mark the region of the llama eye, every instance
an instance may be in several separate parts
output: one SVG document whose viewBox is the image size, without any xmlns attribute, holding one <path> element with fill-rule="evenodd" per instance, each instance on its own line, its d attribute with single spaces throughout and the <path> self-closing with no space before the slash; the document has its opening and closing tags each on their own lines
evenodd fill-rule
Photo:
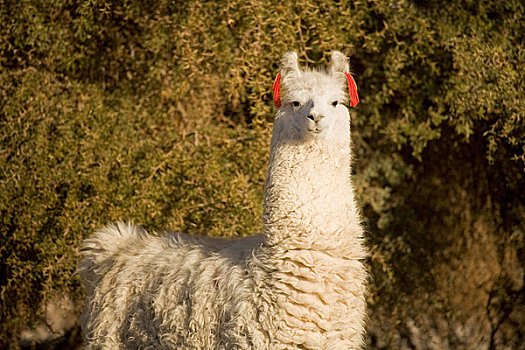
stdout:
<svg viewBox="0 0 525 350">
<path fill-rule="evenodd" d="M 338 105 L 338 101 L 334 101 L 330 104 L 334 107 L 336 107 Z"/>
<path fill-rule="evenodd" d="M 293 101 L 292 103 L 294 107 L 298 107 L 302 104 L 298 101 Z"/>
</svg>

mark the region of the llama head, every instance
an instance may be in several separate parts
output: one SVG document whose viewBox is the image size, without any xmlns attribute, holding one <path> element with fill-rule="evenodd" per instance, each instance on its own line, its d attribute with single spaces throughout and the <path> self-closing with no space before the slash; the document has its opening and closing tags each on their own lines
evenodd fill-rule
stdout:
<svg viewBox="0 0 525 350">
<path fill-rule="evenodd" d="M 349 59 L 343 54 L 336 51 L 331 53 L 331 64 L 325 71 L 317 70 L 301 70 L 296 62 L 298 58 L 296 52 L 289 52 L 283 55 L 280 68 L 282 91 L 281 104 L 275 118 L 274 135 L 279 141 L 298 142 L 306 142 L 310 140 L 319 140 L 326 143 L 347 143 L 349 139 L 349 113 L 345 103 L 347 99 L 347 78 L 346 74 L 349 70 Z"/>
</svg>

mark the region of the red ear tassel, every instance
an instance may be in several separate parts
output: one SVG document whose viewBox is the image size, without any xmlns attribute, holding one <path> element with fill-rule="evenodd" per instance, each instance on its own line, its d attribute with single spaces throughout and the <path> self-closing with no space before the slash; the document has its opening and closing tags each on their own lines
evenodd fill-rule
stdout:
<svg viewBox="0 0 525 350">
<path fill-rule="evenodd" d="M 281 77 L 281 73 L 277 74 L 276 78 L 273 84 L 273 95 L 274 105 L 278 108 L 282 107 L 281 106 L 280 93 Z"/>
<path fill-rule="evenodd" d="M 350 107 L 354 107 L 359 103 L 359 99 L 357 91 L 357 87 L 355 82 L 353 78 L 349 73 L 345 72 L 346 77 L 348 82 L 349 93 L 350 99 Z"/>
</svg>

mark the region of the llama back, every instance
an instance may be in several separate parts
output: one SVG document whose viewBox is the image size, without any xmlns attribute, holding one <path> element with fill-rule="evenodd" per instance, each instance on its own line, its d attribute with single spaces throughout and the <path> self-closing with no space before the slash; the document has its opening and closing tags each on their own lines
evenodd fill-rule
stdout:
<svg viewBox="0 0 525 350">
<path fill-rule="evenodd" d="M 146 234 L 140 227 L 130 223 L 117 222 L 97 230 L 90 238 L 83 241 L 80 249 L 81 259 L 78 268 L 78 272 L 88 294 L 91 294 L 92 288 L 100 283 L 100 279 L 107 273 L 112 266 L 114 256 L 132 241 L 139 239 Z"/>
<path fill-rule="evenodd" d="M 100 229 L 82 245 L 79 272 L 87 293 L 86 308 L 82 318 L 85 348 L 120 348 L 124 345 L 129 348 L 179 349 L 208 348 L 217 348 L 231 349 L 233 343 L 247 349 L 248 344 L 243 344 L 244 339 L 238 339 L 237 322 L 240 316 L 236 310 L 249 299 L 243 291 L 246 286 L 242 286 L 245 275 L 244 261 L 260 243 L 262 236 L 257 236 L 233 241 L 229 240 L 171 232 L 160 234 L 149 234 L 139 227 L 131 224 L 117 223 Z M 241 307 L 245 313 L 248 307 Z"/>
<path fill-rule="evenodd" d="M 141 227 L 131 223 L 124 223 L 119 221 L 99 229 L 89 238 L 83 241 L 80 250 L 81 259 L 78 268 L 78 272 L 88 292 L 91 287 L 99 284 L 102 277 L 112 268 L 115 261 L 115 257 L 131 246 L 138 247 L 145 245 L 155 239 L 173 247 L 182 246 L 195 247 L 199 246 L 204 248 L 209 252 L 215 252 L 224 248 L 228 244 L 226 239 L 199 236 L 195 236 L 177 232 L 168 232 L 161 236 L 148 233 Z"/>
</svg>

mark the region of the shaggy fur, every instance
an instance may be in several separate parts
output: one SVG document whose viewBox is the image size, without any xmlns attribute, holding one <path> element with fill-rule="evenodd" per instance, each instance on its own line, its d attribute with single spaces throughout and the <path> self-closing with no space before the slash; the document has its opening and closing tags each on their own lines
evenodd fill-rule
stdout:
<svg viewBox="0 0 525 350">
<path fill-rule="evenodd" d="M 315 71 L 301 71 L 297 64 L 297 55 L 292 52 L 284 55 L 281 64 L 283 104 L 276 114 L 266 183 L 262 234 L 238 240 L 227 240 L 193 236 L 172 232 L 161 235 L 148 234 L 135 225 L 119 223 L 105 227 L 83 243 L 79 269 L 87 294 L 87 307 L 82 320 L 86 348 L 124 349 L 356 349 L 362 347 L 364 328 L 366 271 L 362 261 L 366 254 L 362 241 L 362 231 L 350 179 L 350 143 L 349 114 L 345 105 L 345 73 L 348 69 L 348 59 L 339 52 L 332 53 L 332 63 L 327 73 Z"/>
</svg>

